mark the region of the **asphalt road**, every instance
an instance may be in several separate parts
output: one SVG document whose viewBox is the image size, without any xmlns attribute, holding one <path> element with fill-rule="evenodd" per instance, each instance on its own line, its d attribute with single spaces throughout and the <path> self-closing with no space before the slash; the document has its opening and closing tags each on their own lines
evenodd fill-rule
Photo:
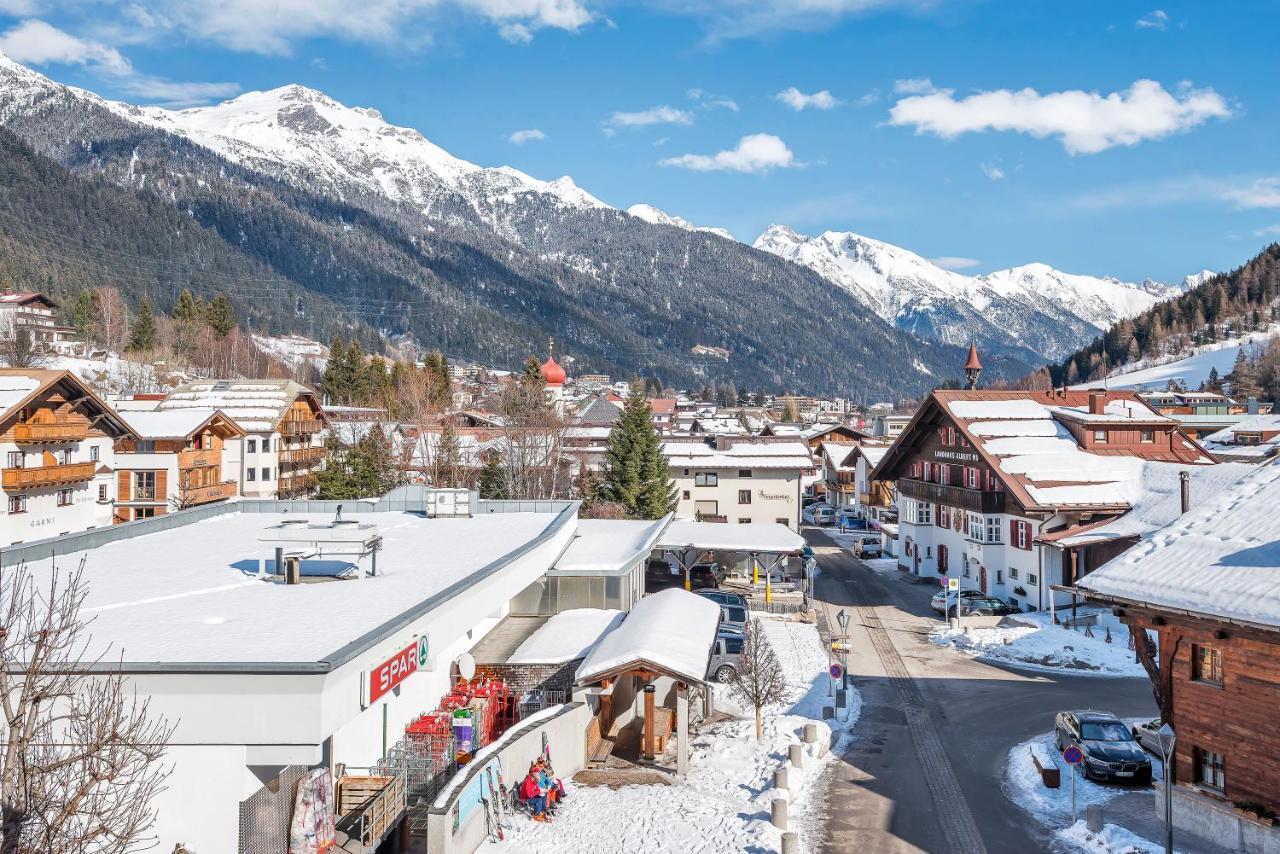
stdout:
<svg viewBox="0 0 1280 854">
<path fill-rule="evenodd" d="M 1049 851 L 1048 832 L 1002 793 L 1003 770 L 1010 747 L 1052 728 L 1054 713 L 1065 708 L 1098 708 L 1124 716 L 1156 716 L 1148 680 L 1045 675 L 980 662 L 928 643 L 928 632 L 939 620 L 927 606 L 933 587 L 904 583 L 895 576 L 877 574 L 814 528 L 804 531 L 822 570 L 814 594 L 836 632 L 835 613 L 842 607 L 851 614 L 849 672 L 864 701 L 854 743 L 828 781 L 827 819 L 820 846 L 822 852 L 954 852 L 968 854 Z"/>
</svg>

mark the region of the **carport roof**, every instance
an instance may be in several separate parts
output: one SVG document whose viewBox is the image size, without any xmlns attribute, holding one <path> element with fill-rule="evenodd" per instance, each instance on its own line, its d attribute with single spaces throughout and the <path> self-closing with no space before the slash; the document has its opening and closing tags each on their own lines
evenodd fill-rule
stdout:
<svg viewBox="0 0 1280 854">
<path fill-rule="evenodd" d="M 733 524 L 706 522 L 691 520 L 677 520 L 672 522 L 658 539 L 655 548 L 670 550 L 698 549 L 702 550 L 735 551 L 747 553 L 784 554 L 798 553 L 805 545 L 804 539 L 785 525 L 774 523 Z"/>
</svg>

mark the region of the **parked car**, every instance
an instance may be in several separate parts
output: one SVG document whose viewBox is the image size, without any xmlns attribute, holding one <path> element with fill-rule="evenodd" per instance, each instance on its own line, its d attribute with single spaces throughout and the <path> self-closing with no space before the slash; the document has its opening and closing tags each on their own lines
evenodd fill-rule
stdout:
<svg viewBox="0 0 1280 854">
<path fill-rule="evenodd" d="M 1131 729 L 1131 733 L 1138 744 L 1156 756 L 1161 757 L 1160 739 L 1158 733 L 1163 724 L 1162 720 L 1158 718 L 1153 720 L 1134 725 Z"/>
<path fill-rule="evenodd" d="M 818 505 L 812 511 L 812 517 L 815 525 L 827 525 L 831 524 L 835 517 L 835 513 L 834 508 L 824 505 Z"/>
<path fill-rule="evenodd" d="M 647 561 L 645 572 L 646 579 L 655 580 L 669 580 L 674 577 L 674 571 L 672 566 L 666 559 L 658 558 L 651 558 Z"/>
<path fill-rule="evenodd" d="M 747 608 L 739 605 L 721 604 L 721 611 L 720 628 L 730 628 L 745 632 L 748 619 L 748 612 Z"/>
<path fill-rule="evenodd" d="M 724 582 L 728 576 L 728 572 L 722 565 L 717 562 L 695 563 L 691 568 L 692 574 L 708 573 L 714 577 L 716 582 L 714 586 L 718 586 Z"/>
<path fill-rule="evenodd" d="M 1152 766 L 1150 758 L 1134 738 L 1129 728 L 1112 713 L 1092 711 L 1065 711 L 1057 714 L 1055 721 L 1055 740 L 1060 751 L 1072 746 L 1079 748 L 1084 753 L 1083 771 L 1088 780 L 1126 782 L 1149 786 L 1152 780 Z"/>
<path fill-rule="evenodd" d="M 714 590 L 703 590 L 697 591 L 697 594 L 721 605 L 735 605 L 745 609 L 750 609 L 746 597 L 740 594 L 716 589 Z"/>
<path fill-rule="evenodd" d="M 874 535 L 864 535 L 855 541 L 854 553 L 857 557 L 865 559 L 878 558 L 882 556 L 882 546 L 880 534 Z"/>
<path fill-rule="evenodd" d="M 851 531 L 862 530 L 866 530 L 868 527 L 866 520 L 850 513 L 841 513 L 838 519 L 838 523 L 841 528 Z"/>
<path fill-rule="evenodd" d="M 732 682 L 736 679 L 744 643 L 744 637 L 740 632 L 722 632 L 718 634 L 712 650 L 707 673 L 709 678 L 722 683 Z"/>
<path fill-rule="evenodd" d="M 1020 610 L 997 598 L 984 596 L 962 599 L 959 610 L 961 616 L 1003 616 L 1022 612 Z"/>
<path fill-rule="evenodd" d="M 956 595 L 961 600 L 979 598 L 987 598 L 981 591 L 975 590 L 961 590 L 954 594 L 949 594 L 945 591 L 940 591 L 934 594 L 929 605 L 936 613 L 944 613 L 948 605 L 954 609 L 956 602 Z"/>
</svg>

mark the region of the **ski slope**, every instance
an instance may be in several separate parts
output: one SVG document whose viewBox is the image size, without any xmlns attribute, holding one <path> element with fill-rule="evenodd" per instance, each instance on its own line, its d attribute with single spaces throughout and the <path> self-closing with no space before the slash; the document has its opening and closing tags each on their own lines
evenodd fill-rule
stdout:
<svg viewBox="0 0 1280 854">
<path fill-rule="evenodd" d="M 1176 380 L 1193 391 L 1207 380 L 1211 370 L 1216 369 L 1219 377 L 1224 378 L 1232 369 L 1238 352 L 1243 346 L 1247 353 L 1264 351 L 1271 335 L 1280 331 L 1280 326 L 1274 326 L 1268 330 L 1199 347 L 1193 355 L 1161 364 L 1150 365 L 1146 360 L 1119 368 L 1108 376 L 1106 384 L 1109 389 L 1134 389 L 1161 390 L 1167 387 L 1170 380 Z M 1082 389 L 1103 387 L 1101 380 L 1074 386 Z"/>
</svg>

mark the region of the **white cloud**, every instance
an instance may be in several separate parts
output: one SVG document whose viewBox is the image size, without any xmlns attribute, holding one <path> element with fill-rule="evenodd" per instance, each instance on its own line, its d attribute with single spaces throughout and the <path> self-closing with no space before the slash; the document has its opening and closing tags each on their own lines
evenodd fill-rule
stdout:
<svg viewBox="0 0 1280 854">
<path fill-rule="evenodd" d="M 38 11 L 36 3 L 31 0 L 0 0 L 0 14 L 3 14 L 16 17 L 21 17 L 33 15 Z"/>
<path fill-rule="evenodd" d="M 928 259 L 934 264 L 939 267 L 950 270 L 959 270 L 970 269 L 978 266 L 981 262 L 977 259 L 958 256 L 942 256 L 936 258 Z"/>
<path fill-rule="evenodd" d="M 998 181 L 1005 178 L 1006 174 L 1002 168 L 993 163 L 982 163 L 979 167 L 986 177 L 993 181 Z"/>
<path fill-rule="evenodd" d="M 931 94 L 937 90 L 930 78 L 914 78 L 900 79 L 895 81 L 893 89 L 895 94 L 919 95 L 926 94 Z"/>
<path fill-rule="evenodd" d="M 132 73 L 132 67 L 129 61 L 115 49 L 95 41 L 76 37 L 36 18 L 23 21 L 0 36 L 0 50 L 17 62 L 38 65 L 53 63 L 89 66 L 108 73 L 122 75 Z"/>
<path fill-rule="evenodd" d="M 881 96 L 879 89 L 872 89 L 858 98 L 853 102 L 856 107 L 865 107 L 873 105 L 879 101 Z"/>
<path fill-rule="evenodd" d="M 698 171 L 734 171 L 748 173 L 763 173 L 775 168 L 789 168 L 799 165 L 794 161 L 793 154 L 781 139 L 771 134 L 758 133 L 742 137 L 734 149 L 722 151 L 712 155 L 688 154 L 661 160 L 660 165 L 686 168 Z"/>
<path fill-rule="evenodd" d="M 1118 145 L 1134 145 L 1147 139 L 1158 139 L 1199 125 L 1212 118 L 1230 118 L 1233 112 L 1223 97 L 1210 88 L 1198 89 L 1182 83 L 1171 93 L 1154 80 L 1137 80 L 1126 90 L 1105 95 L 1077 90 L 1041 94 L 1033 89 L 988 91 L 956 100 L 953 89 L 902 99 L 891 108 L 889 125 L 913 126 L 917 134 L 932 133 L 949 140 L 966 133 L 986 131 L 1014 131 L 1040 138 L 1059 137 L 1069 154 L 1096 153 Z"/>
<path fill-rule="evenodd" d="M 1164 10 L 1156 9 L 1139 18 L 1135 23 L 1136 27 L 1142 29 L 1152 29 L 1162 31 L 1166 30 L 1169 22 L 1169 16 Z"/>
<path fill-rule="evenodd" d="M 16 61 L 35 65 L 62 64 L 83 66 L 109 78 L 112 85 L 126 95 L 171 106 L 189 106 L 232 96 L 240 91 L 239 84 L 220 82 L 178 82 L 139 73 L 133 67 L 130 61 L 115 48 L 94 40 L 77 37 L 38 19 L 28 19 L 0 35 L 0 50 Z"/>
<path fill-rule="evenodd" d="M 810 107 L 821 110 L 829 110 L 841 103 L 827 90 L 823 90 L 810 94 L 805 94 L 794 86 L 777 93 L 773 98 L 796 111 L 800 111 Z"/>
<path fill-rule="evenodd" d="M 707 31 L 708 41 L 775 35 L 780 32 L 814 32 L 834 27 L 847 18 L 881 12 L 928 10 L 939 5 L 939 0 L 735 0 L 729 3 L 722 0 L 651 0 L 650 4 L 671 13 L 685 16 L 700 21 Z"/>
<path fill-rule="evenodd" d="M 516 145 L 522 145 L 527 142 L 532 141 L 540 141 L 546 139 L 546 134 L 542 131 L 538 129 L 523 129 L 512 133 L 508 138 L 508 141 Z"/>
<path fill-rule="evenodd" d="M 1153 182 L 1135 182 L 1086 191 L 1068 199 L 1068 205 L 1083 210 L 1099 210 L 1128 207 L 1149 207 L 1173 204 L 1190 204 L 1203 205 L 1208 202 L 1224 203 L 1237 210 L 1255 210 L 1280 208 L 1280 175 L 1210 177 L 1194 175 Z M 1061 205 L 1057 199 L 1050 202 L 1055 208 Z"/>
<path fill-rule="evenodd" d="M 344 0 L 217 0 L 137 0 L 121 6 L 121 16 L 149 31 L 137 37 L 155 40 L 178 35 L 240 51 L 272 55 L 290 55 L 297 43 L 311 39 L 333 38 L 350 42 L 418 46 L 431 42 L 433 30 L 471 16 L 496 27 L 501 37 L 516 44 L 530 40 L 538 29 L 552 28 L 575 32 L 592 21 L 594 16 L 582 0 L 366 0 L 357 4 Z"/>
<path fill-rule="evenodd" d="M 605 123 L 608 129 L 636 127 L 641 127 L 659 124 L 668 124 L 691 125 L 693 121 L 693 114 L 687 111 L 676 109 L 666 105 L 661 105 L 646 110 L 631 112 L 614 112 Z"/>
<path fill-rule="evenodd" d="M 1280 235 L 1280 224 L 1277 224 L 1257 229 L 1252 233 L 1256 237 L 1266 237 Z"/>
<path fill-rule="evenodd" d="M 691 100 L 698 102 L 699 107 L 703 109 L 722 108 L 736 113 L 740 110 L 737 102 L 727 96 L 713 94 L 699 88 L 690 88 L 686 93 Z"/>
</svg>

